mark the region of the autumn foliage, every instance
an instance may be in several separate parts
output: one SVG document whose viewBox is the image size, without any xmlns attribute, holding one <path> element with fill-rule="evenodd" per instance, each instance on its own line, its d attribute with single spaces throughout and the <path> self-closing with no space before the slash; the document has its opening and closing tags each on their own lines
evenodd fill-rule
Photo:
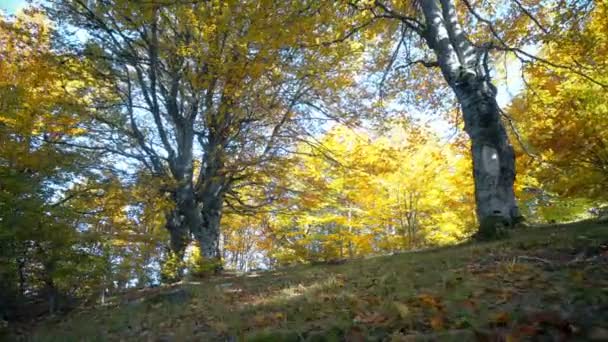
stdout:
<svg viewBox="0 0 608 342">
<path fill-rule="evenodd" d="M 523 218 L 531 225 L 607 217 L 608 194 L 608 6 L 605 2 L 513 1 L 384 1 L 195 1 L 53 0 L 35 4 L 14 15 L 0 14 L 0 321 L 24 320 L 71 310 L 80 305 L 102 304 L 135 288 L 150 288 L 186 280 L 206 282 L 227 271 L 275 270 L 301 264 L 330 265 L 463 243 L 490 231 L 494 237 L 517 235 Z M 364 292 L 375 285 L 351 284 L 365 304 L 345 295 L 358 309 L 348 320 L 365 325 L 394 327 L 397 317 L 406 320 L 413 306 L 425 328 L 437 331 L 460 326 L 452 310 L 437 293 L 418 292 L 369 310 L 357 306 L 373 305 L 376 296 Z M 512 287 L 492 290 L 507 297 L 527 286 L 524 273 L 500 259 Z M 516 325 L 523 335 L 545 323 L 554 328 L 565 320 L 522 318 Z M 284 313 L 271 311 L 252 320 L 253 326 L 279 325 L 288 320 Z M 488 264 L 468 262 L 467 272 L 498 277 L 492 257 Z M 504 327 L 516 321 L 507 311 L 492 312 L 494 327 Z M 479 310 L 476 300 L 488 293 L 458 298 L 460 309 Z M 452 273 L 449 279 L 433 273 L 445 289 L 463 279 Z M 511 94 L 501 79 L 515 80 L 518 89 Z M 343 289 L 345 280 L 336 277 L 326 285 Z M 373 280 L 391 283 L 396 271 Z M 294 297 L 310 290 L 293 287 Z"/>
</svg>

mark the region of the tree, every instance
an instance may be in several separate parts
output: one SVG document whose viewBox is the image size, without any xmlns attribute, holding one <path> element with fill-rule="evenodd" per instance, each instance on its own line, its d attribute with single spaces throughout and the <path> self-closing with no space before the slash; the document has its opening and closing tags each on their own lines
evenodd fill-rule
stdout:
<svg viewBox="0 0 608 342">
<path fill-rule="evenodd" d="M 151 174 L 166 179 L 166 189 L 175 205 L 173 211 L 167 213 L 166 226 L 170 234 L 172 250 L 181 258 L 191 235 L 199 242 L 203 259 L 216 265 L 219 258 L 220 219 L 226 201 L 243 205 L 235 185 L 260 170 L 270 169 L 277 158 L 285 155 L 289 145 L 306 135 L 303 119 L 319 114 L 318 98 L 351 82 L 346 72 L 349 60 L 356 59 L 358 46 L 345 44 L 343 48 L 320 46 L 317 42 L 322 33 L 316 28 L 318 20 L 333 12 L 331 7 L 309 2 L 207 1 L 169 4 L 155 1 L 143 3 L 119 0 L 84 1 L 79 0 L 50 1 L 49 11 L 58 21 L 65 20 L 70 24 L 66 30 L 76 27 L 88 33 L 86 42 L 72 42 L 83 47 L 77 54 L 85 57 L 105 86 L 99 93 L 108 95 L 96 104 L 97 133 L 79 147 L 104 151 L 136 161 Z M 306 107 L 314 108 L 314 115 Z"/>
<path fill-rule="evenodd" d="M 466 157 L 465 151 L 456 144 L 441 142 L 429 129 L 417 128 L 404 132 L 394 128 L 390 134 L 393 141 L 399 139 L 400 143 L 394 142 L 399 148 L 395 157 L 396 163 L 394 170 L 379 180 L 386 191 L 387 196 L 381 210 L 386 218 L 401 235 L 404 249 L 412 249 L 426 245 L 452 243 L 461 240 L 470 234 L 470 228 L 474 225 L 473 206 L 472 180 L 470 176 L 470 159 Z"/>
<path fill-rule="evenodd" d="M 395 75 L 391 85 L 402 86 L 398 90 L 403 91 L 404 85 L 413 85 L 419 89 L 412 102 L 424 101 L 434 107 L 449 107 L 451 103 L 437 80 L 441 77 L 454 95 L 461 111 L 465 130 L 471 141 L 471 151 L 475 184 L 476 210 L 481 235 L 493 235 L 496 225 L 513 225 L 522 219 L 514 194 L 515 166 L 515 155 L 505 128 L 503 113 L 496 101 L 497 89 L 492 83 L 492 57 L 508 54 L 517 57 L 524 63 L 536 63 L 586 76 L 584 70 L 573 63 L 560 64 L 530 53 L 528 48 L 532 45 L 559 33 L 576 15 L 587 12 L 592 5 L 589 1 L 567 3 L 559 2 L 531 2 L 524 4 L 518 1 L 506 4 L 490 2 L 476 3 L 464 0 L 458 2 L 451 0 L 429 0 L 405 2 L 375 0 L 350 2 L 352 6 L 360 11 L 361 22 L 368 22 L 370 18 L 376 18 L 375 23 L 367 26 L 368 35 L 376 36 L 375 71 L 384 70 L 377 78 L 381 88 L 390 79 L 389 74 Z M 403 95 L 400 99 L 412 103 L 410 95 Z M 428 73 L 424 74 L 423 69 L 439 70 Z M 381 95 L 387 92 L 381 89 Z"/>
<path fill-rule="evenodd" d="M 59 58 L 51 48 L 52 30 L 47 20 L 37 11 L 28 11 L 17 17 L 0 19 L 0 72 L 3 76 L 0 82 L 0 294 L 1 313 L 13 317 L 29 298 L 44 297 L 48 303 L 51 312 L 67 304 L 66 297 L 82 296 L 91 284 L 96 282 L 101 272 L 99 257 L 85 252 L 91 245 L 87 239 L 87 234 L 79 231 L 77 225 L 79 215 L 69 207 L 67 201 L 70 181 L 82 175 L 80 167 L 88 164 L 88 157 L 52 143 L 63 137 L 75 138 L 82 135 L 83 115 L 88 98 L 77 61 Z"/>
<path fill-rule="evenodd" d="M 509 109 L 509 113 L 517 124 L 523 140 L 531 156 L 524 154 L 528 173 L 539 184 L 534 184 L 536 188 L 555 194 L 571 203 L 578 199 L 585 199 L 602 203 L 607 200 L 608 168 L 608 139 L 605 133 L 608 129 L 606 118 L 608 98 L 608 88 L 597 83 L 608 84 L 608 65 L 605 57 L 608 53 L 608 39 L 605 33 L 608 23 L 608 5 L 600 2 L 588 16 L 564 30 L 557 41 L 548 41 L 541 49 L 542 56 L 550 56 L 561 65 L 573 60 L 588 72 L 585 75 L 598 82 L 592 82 L 586 77 L 571 73 L 567 70 L 543 67 L 542 65 L 532 65 L 525 69 L 529 88 L 514 100 Z"/>
<path fill-rule="evenodd" d="M 343 126 L 336 126 L 319 140 L 325 153 L 305 145 L 301 146 L 288 180 L 286 193 L 268 208 L 268 213 L 257 219 L 260 245 L 266 247 L 263 253 L 280 264 L 336 260 L 457 242 L 469 236 L 474 225 L 473 205 L 472 182 L 470 175 L 470 160 L 462 155 L 463 149 L 454 144 L 442 142 L 427 129 L 413 125 L 406 130 L 393 126 L 380 137 L 375 133 L 361 129 L 353 130 Z M 249 225 L 232 228 L 237 231 L 249 229 Z M 239 224 L 239 220 L 232 220 L 232 224 Z"/>
<path fill-rule="evenodd" d="M 222 224 L 223 247 L 224 257 L 227 267 L 245 272 L 254 269 L 264 266 L 271 267 L 272 265 L 270 259 L 263 257 L 271 249 L 266 245 L 267 241 L 266 235 L 269 216 L 266 212 L 245 215 L 236 213 L 227 213 Z"/>
<path fill-rule="evenodd" d="M 496 101 L 496 88 L 491 82 L 490 68 L 488 62 L 491 42 L 484 44 L 470 40 L 470 33 L 464 32 L 462 20 L 459 20 L 454 2 L 450 0 L 424 0 L 414 4 L 406 3 L 401 4 L 378 1 L 372 2 L 366 9 L 378 18 L 386 18 L 398 21 L 400 30 L 399 44 L 393 55 L 393 59 L 404 58 L 404 66 L 411 66 L 415 64 L 439 68 L 446 83 L 453 91 L 462 111 L 466 131 L 470 138 L 475 184 L 476 208 L 481 234 L 491 233 L 498 221 L 511 225 L 521 219 L 515 198 L 513 188 L 515 177 L 515 155 L 502 121 L 500 109 Z M 418 40 L 405 57 L 398 54 L 403 40 L 412 36 L 408 32 L 413 32 Z M 429 50 L 436 58 L 429 59 Z"/>
<path fill-rule="evenodd" d="M 101 294 L 102 298 L 107 294 L 134 286 L 142 287 L 159 283 L 158 267 L 168 258 L 166 247 L 169 233 L 164 229 L 165 220 L 164 213 L 172 210 L 172 203 L 160 189 L 159 179 L 141 171 L 134 180 L 126 180 L 105 170 L 103 174 L 80 181 L 71 187 L 69 194 L 75 196 L 69 200 L 69 208 L 79 214 L 77 225 L 79 229 L 92 235 L 96 248 L 91 248 L 90 253 L 102 255 L 106 261 L 104 279 L 100 280 L 94 290 L 94 296 Z"/>
</svg>

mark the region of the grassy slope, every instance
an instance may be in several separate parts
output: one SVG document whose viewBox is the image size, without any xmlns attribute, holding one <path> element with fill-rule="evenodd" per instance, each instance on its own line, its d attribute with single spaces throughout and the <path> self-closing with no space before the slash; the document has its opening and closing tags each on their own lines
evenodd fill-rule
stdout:
<svg viewBox="0 0 608 342">
<path fill-rule="evenodd" d="M 531 337 L 550 340 L 607 338 L 608 316 L 608 226 L 594 223 L 580 223 L 555 227 L 533 228 L 513 232 L 510 239 L 488 243 L 465 244 L 460 246 L 352 261 L 341 265 L 304 266 L 243 276 L 222 276 L 168 288 L 161 288 L 132 293 L 121 299 L 122 304 L 80 310 L 59 321 L 49 321 L 36 327 L 27 339 L 44 341 L 121 340 L 180 341 L 184 340 L 329 341 L 354 341 L 377 340 L 398 341 L 421 340 L 517 340 Z"/>
</svg>

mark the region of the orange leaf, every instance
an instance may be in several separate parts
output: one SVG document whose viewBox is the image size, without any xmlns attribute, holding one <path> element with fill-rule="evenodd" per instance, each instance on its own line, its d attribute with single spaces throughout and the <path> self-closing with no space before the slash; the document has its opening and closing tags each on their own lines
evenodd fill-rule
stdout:
<svg viewBox="0 0 608 342">
<path fill-rule="evenodd" d="M 502 325 L 502 326 L 506 325 L 510 321 L 510 317 L 509 313 L 505 312 L 499 312 L 492 317 L 491 322 L 497 325 Z"/>
<path fill-rule="evenodd" d="M 430 323 L 432 329 L 435 330 L 441 330 L 444 328 L 445 324 L 445 320 L 443 316 L 441 315 L 435 315 L 435 316 L 431 318 Z"/>
<path fill-rule="evenodd" d="M 472 310 L 476 310 L 477 308 L 477 304 L 472 300 L 471 299 L 467 299 L 462 302 L 462 306 L 468 309 Z"/>
<path fill-rule="evenodd" d="M 440 303 L 439 299 L 429 294 L 419 294 L 418 299 L 425 305 L 432 308 L 441 309 L 442 307 L 441 303 Z"/>
</svg>

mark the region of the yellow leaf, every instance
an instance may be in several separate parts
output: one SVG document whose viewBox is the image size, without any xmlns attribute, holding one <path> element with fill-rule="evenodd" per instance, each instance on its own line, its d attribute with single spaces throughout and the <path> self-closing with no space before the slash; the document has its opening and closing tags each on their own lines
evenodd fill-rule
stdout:
<svg viewBox="0 0 608 342">
<path fill-rule="evenodd" d="M 394 305 L 398 311 L 401 318 L 404 319 L 409 317 L 410 313 L 409 307 L 406 305 L 402 303 L 398 302 L 393 302 Z"/>
</svg>

